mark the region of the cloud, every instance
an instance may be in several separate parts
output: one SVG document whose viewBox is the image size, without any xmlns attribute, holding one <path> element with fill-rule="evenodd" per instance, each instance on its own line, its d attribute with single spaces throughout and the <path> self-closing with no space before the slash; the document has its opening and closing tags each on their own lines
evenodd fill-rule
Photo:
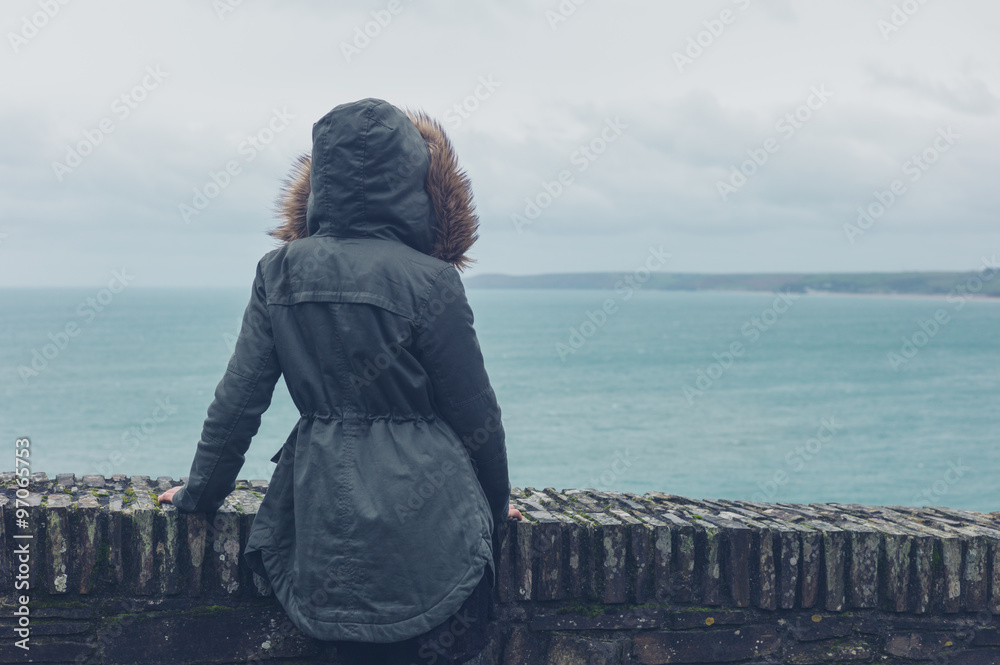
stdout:
<svg viewBox="0 0 1000 665">
<path fill-rule="evenodd" d="M 385 23 L 386 1 L 348 7 L 306 0 L 242 3 L 220 18 L 209 5 L 191 0 L 162 5 L 111 0 L 101 11 L 69 3 L 23 48 L 0 61 L 0 177 L 0 286 L 99 283 L 111 266 L 141 265 L 137 283 L 164 285 L 242 285 L 248 267 L 275 245 L 265 232 L 273 223 L 273 200 L 296 154 L 310 149 L 312 123 L 338 103 L 373 95 L 443 118 L 473 183 L 483 226 L 475 271 L 528 272 L 629 268 L 648 245 L 669 241 L 690 248 L 676 259 L 693 271 L 837 269 L 961 269 L 975 266 L 980 248 L 994 242 L 991 224 L 1000 208 L 990 174 L 1000 143 L 995 65 L 987 32 L 998 6 L 977 0 L 967 12 L 941 5 L 910 22 L 887 45 L 874 26 L 884 9 L 849 0 L 836 7 L 755 1 L 742 14 L 735 3 L 585 3 L 553 29 L 545 14 L 560 3 L 519 1 L 491 6 L 402 0 L 402 10 Z M 855 248 L 844 242 L 841 228 L 858 207 L 900 175 L 902 165 L 950 124 L 962 138 Z M 679 75 L 671 55 L 730 6 L 740 18 L 709 43 L 695 64 Z M 778 135 L 777 122 L 803 105 L 813 87 L 825 85 L 835 94 L 788 138 Z M 108 118 L 115 126 L 61 181 L 52 168 Z M 724 201 L 718 187 L 777 134 L 781 145 Z M 268 130 L 276 108 L 296 116 L 249 160 L 246 141 Z M 579 155 L 616 118 L 627 127 L 592 160 Z M 38 9 L 34 0 L 11 0 L 9 31 Z M 544 210 L 519 233 L 513 219 L 533 202 Z M 138 91 L 152 66 L 168 74 L 155 88 Z M 195 207 L 199 194 L 209 203 L 187 223 L 179 206 Z M 548 190 L 565 170 L 573 177 L 554 197 Z M 484 76 L 499 83 L 487 96 L 475 94 Z M 347 59 L 341 44 L 353 44 L 361 52 Z M 231 161 L 240 172 L 225 175 Z"/>
<path fill-rule="evenodd" d="M 878 64 L 872 64 L 868 70 L 875 85 L 882 87 L 889 87 L 909 92 L 913 97 L 934 102 L 946 108 L 963 113 L 979 115 L 994 115 L 997 111 L 999 99 L 984 79 L 952 72 L 947 82 L 936 78 L 926 73 L 917 73 L 912 71 L 892 70 Z"/>
</svg>

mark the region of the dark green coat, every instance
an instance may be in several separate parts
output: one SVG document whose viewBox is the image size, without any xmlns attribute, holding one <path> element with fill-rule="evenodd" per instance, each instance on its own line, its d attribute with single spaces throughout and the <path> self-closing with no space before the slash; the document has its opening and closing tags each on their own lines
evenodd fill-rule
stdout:
<svg viewBox="0 0 1000 665">
<path fill-rule="evenodd" d="M 230 492 L 281 374 L 301 417 L 274 460 L 278 463 L 249 535 L 245 556 L 250 567 L 270 581 L 276 596 L 299 629 L 318 640 L 402 641 L 444 622 L 472 592 L 488 565 L 495 583 L 493 548 L 494 527 L 507 518 L 510 489 L 502 418 L 487 375 L 458 269 L 467 261 L 463 254 L 477 237 L 471 191 L 440 125 L 421 114 L 406 114 L 382 100 L 368 99 L 336 107 L 314 125 L 312 158 L 302 157 L 282 196 L 283 225 L 271 233 L 286 243 L 261 258 L 235 350 L 212 401 L 187 482 L 172 498 L 179 511 L 216 511 Z"/>
</svg>

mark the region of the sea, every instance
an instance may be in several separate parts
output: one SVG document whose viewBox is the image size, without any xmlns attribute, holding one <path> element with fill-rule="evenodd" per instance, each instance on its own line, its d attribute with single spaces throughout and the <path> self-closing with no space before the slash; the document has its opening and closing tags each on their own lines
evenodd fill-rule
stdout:
<svg viewBox="0 0 1000 665">
<path fill-rule="evenodd" d="M 511 485 L 520 488 L 580 488 L 757 501 L 947 507 L 1000 512 L 1000 301 L 962 297 L 906 297 L 775 293 L 505 289 L 473 289 L 467 291 L 485 364 L 502 410 Z M 97 289 L 22 289 L 0 290 L 0 469 L 14 470 L 17 438 L 29 439 L 32 472 L 187 477 L 209 404 L 233 350 L 250 289 L 160 289 L 129 287 L 115 293 Z M 281 446 L 299 416 L 281 380 L 237 477 L 269 479 L 275 465 L 268 460 Z"/>
</svg>

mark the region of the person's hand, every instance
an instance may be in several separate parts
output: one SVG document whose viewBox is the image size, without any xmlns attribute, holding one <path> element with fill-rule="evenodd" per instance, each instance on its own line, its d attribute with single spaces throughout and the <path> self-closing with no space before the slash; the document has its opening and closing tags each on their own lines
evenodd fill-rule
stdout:
<svg viewBox="0 0 1000 665">
<path fill-rule="evenodd" d="M 172 496 L 183 486 L 176 486 L 159 495 L 158 498 L 158 503 L 172 503 Z"/>
<path fill-rule="evenodd" d="M 522 520 L 523 517 L 519 510 L 518 510 L 512 506 L 509 506 L 509 511 L 508 518 L 511 519 Z"/>
</svg>

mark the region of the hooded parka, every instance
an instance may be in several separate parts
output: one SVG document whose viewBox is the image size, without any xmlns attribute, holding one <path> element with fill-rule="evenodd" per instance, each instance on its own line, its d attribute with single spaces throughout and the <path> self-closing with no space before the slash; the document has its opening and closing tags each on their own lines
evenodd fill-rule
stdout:
<svg viewBox="0 0 1000 665">
<path fill-rule="evenodd" d="M 495 586 L 493 548 L 496 525 L 507 518 L 510 488 L 502 417 L 485 368 L 458 268 L 469 262 L 464 253 L 477 238 L 471 188 L 440 125 L 422 113 L 405 112 L 379 99 L 367 99 L 338 106 L 313 125 L 313 153 L 299 158 L 278 202 L 284 223 L 270 233 L 284 243 L 260 259 L 236 347 L 210 406 L 189 476 L 171 502 L 182 512 L 214 512 L 233 489 L 247 449 L 281 375 L 301 416 L 274 460 L 277 464 L 251 528 L 244 554 L 249 566 L 268 581 L 295 626 L 316 639 L 395 642 L 419 635 L 448 619 L 470 595 L 487 569 Z"/>
</svg>

